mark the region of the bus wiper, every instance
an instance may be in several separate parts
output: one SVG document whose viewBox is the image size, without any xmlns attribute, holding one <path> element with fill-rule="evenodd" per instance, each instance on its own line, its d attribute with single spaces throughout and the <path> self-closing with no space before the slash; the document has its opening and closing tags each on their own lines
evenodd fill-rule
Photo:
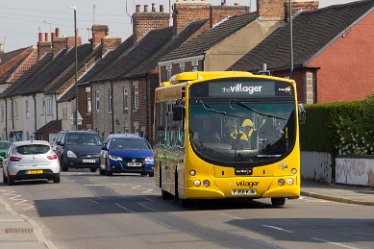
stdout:
<svg viewBox="0 0 374 249">
<path fill-rule="evenodd" d="M 257 111 L 247 106 L 241 102 L 236 99 L 231 99 L 230 101 L 230 105 L 232 101 L 234 103 L 241 107 L 251 111 L 260 115 L 268 117 L 273 118 L 284 120 L 286 120 L 286 118 L 279 117 L 277 116 L 264 113 Z"/>
<path fill-rule="evenodd" d="M 200 99 L 196 102 L 202 104 L 205 110 L 206 109 L 208 111 L 224 115 L 227 115 L 227 113 L 223 111 L 222 111 L 212 108 L 205 104 L 203 100 Z"/>
</svg>

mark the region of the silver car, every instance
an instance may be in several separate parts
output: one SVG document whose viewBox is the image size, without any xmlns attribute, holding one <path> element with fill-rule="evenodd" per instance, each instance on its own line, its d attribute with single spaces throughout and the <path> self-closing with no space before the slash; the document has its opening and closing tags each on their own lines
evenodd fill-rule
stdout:
<svg viewBox="0 0 374 249">
<path fill-rule="evenodd" d="M 57 154 L 52 149 L 48 141 L 40 140 L 28 140 L 22 141 L 13 142 L 10 147 L 3 164 L 3 182 L 9 185 L 13 184 L 16 180 L 45 179 L 52 180 L 56 183 L 60 183 L 60 165 Z"/>
</svg>

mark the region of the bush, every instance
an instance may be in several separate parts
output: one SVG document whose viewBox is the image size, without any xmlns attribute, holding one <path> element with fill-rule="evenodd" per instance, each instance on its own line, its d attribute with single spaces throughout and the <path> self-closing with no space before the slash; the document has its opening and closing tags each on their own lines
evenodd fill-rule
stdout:
<svg viewBox="0 0 374 249">
<path fill-rule="evenodd" d="M 301 150 L 308 151 L 328 152 L 334 155 L 374 155 L 374 95 L 370 95 L 365 100 L 346 103 L 333 103 L 306 105 L 307 117 L 306 123 L 300 126 L 300 138 Z"/>
</svg>

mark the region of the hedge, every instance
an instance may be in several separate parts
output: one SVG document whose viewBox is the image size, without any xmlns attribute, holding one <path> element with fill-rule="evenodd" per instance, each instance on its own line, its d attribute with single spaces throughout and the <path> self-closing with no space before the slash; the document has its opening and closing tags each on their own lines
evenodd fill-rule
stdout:
<svg viewBox="0 0 374 249">
<path fill-rule="evenodd" d="M 300 125 L 300 142 L 302 151 L 307 151 L 328 152 L 334 155 L 374 155 L 374 95 L 370 95 L 365 100 L 346 103 L 337 103 L 315 104 L 305 106 L 307 119 L 305 123 Z"/>
</svg>

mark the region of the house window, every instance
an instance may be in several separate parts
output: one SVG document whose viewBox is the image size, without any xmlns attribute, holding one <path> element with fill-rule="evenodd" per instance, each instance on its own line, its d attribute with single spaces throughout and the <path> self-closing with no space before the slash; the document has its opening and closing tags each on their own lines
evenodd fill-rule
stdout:
<svg viewBox="0 0 374 249">
<path fill-rule="evenodd" d="M 135 86 L 134 89 L 134 109 L 137 110 L 139 109 L 139 91 L 138 86 Z"/>
<path fill-rule="evenodd" d="M 96 91 L 95 94 L 95 107 L 97 112 L 99 112 L 100 108 L 100 104 L 99 91 Z"/>
<path fill-rule="evenodd" d="M 198 61 L 192 61 L 191 65 L 192 63 L 192 70 L 190 71 L 198 71 Z"/>
<path fill-rule="evenodd" d="M 87 93 L 86 98 L 86 107 L 87 109 L 86 108 L 87 113 L 91 113 L 92 108 L 91 103 L 91 93 L 89 93 L 91 92 Z"/>
<path fill-rule="evenodd" d="M 180 72 L 185 72 L 185 62 L 180 62 L 179 66 L 180 68 Z"/>
<path fill-rule="evenodd" d="M 26 119 L 29 119 L 30 114 L 29 111 L 29 104 L 28 100 L 25 100 L 25 111 Z"/>
<path fill-rule="evenodd" d="M 172 70 L 172 66 L 173 65 L 170 64 L 166 65 L 166 80 L 169 80 L 171 77 Z"/>
<path fill-rule="evenodd" d="M 108 112 L 112 112 L 112 93 L 111 88 L 108 88 Z"/>
<path fill-rule="evenodd" d="M 53 105 L 52 98 L 47 98 L 47 114 L 53 114 Z"/>
<path fill-rule="evenodd" d="M 63 118 L 66 119 L 68 118 L 68 114 L 66 113 L 68 113 L 67 106 L 67 102 L 64 102 L 63 105 Z"/>
<path fill-rule="evenodd" d="M 4 104 L 1 104 L 1 122 L 4 122 L 5 116 L 5 109 Z"/>
<path fill-rule="evenodd" d="M 15 118 L 18 119 L 19 118 L 18 103 L 17 101 L 14 101 L 14 108 Z"/>
<path fill-rule="evenodd" d="M 123 90 L 123 106 L 124 110 L 128 110 L 128 89 L 124 87 Z"/>
</svg>

